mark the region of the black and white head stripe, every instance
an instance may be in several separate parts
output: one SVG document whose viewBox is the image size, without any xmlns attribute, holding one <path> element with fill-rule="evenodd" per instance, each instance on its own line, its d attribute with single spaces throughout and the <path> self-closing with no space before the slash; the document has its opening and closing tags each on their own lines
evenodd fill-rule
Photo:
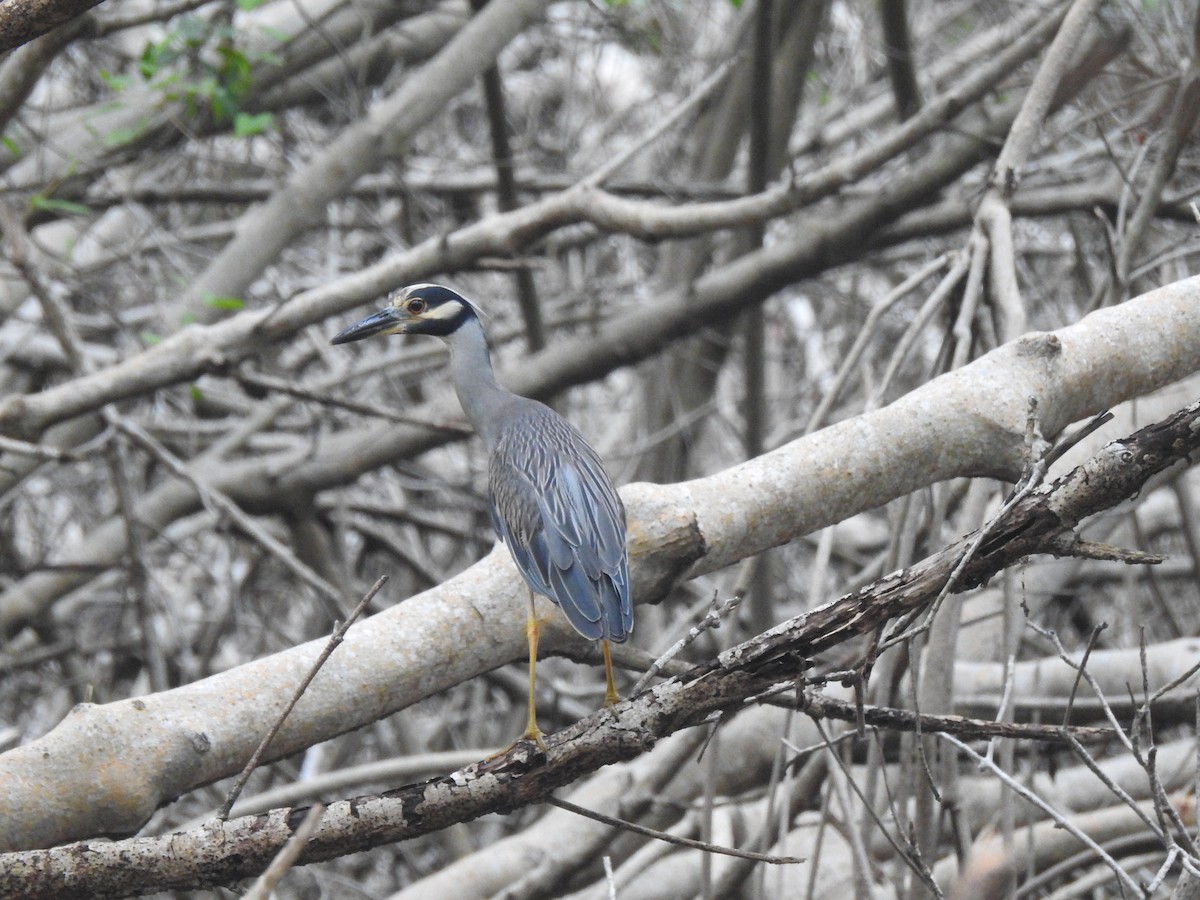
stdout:
<svg viewBox="0 0 1200 900">
<path fill-rule="evenodd" d="M 472 318 L 483 321 L 483 315 L 477 306 L 455 291 L 437 284 L 415 284 L 396 291 L 390 299 L 391 306 L 422 322 L 421 332 L 431 334 L 450 334 L 464 323 Z"/>
</svg>

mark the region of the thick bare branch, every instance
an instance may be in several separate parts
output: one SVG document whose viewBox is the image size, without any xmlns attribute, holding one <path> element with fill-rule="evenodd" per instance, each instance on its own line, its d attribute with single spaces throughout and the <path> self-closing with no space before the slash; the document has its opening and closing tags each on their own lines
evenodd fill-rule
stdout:
<svg viewBox="0 0 1200 900">
<path fill-rule="evenodd" d="M 0 52 L 7 51 L 26 43 L 83 14 L 99 4 L 102 0 L 9 0 L 0 9 Z"/>
<path fill-rule="evenodd" d="M 1001 520 L 990 524 L 982 548 L 969 536 L 924 561 L 843 598 L 788 621 L 690 671 L 550 737 L 545 752 L 525 741 L 503 755 L 426 783 L 331 805 L 309 843 L 303 861 L 313 862 L 383 843 L 415 837 L 486 813 L 516 809 L 605 764 L 631 758 L 677 730 L 705 721 L 712 713 L 734 709 L 763 692 L 801 680 L 814 655 L 853 636 L 870 633 L 885 621 L 933 602 L 965 553 L 972 553 L 958 590 L 977 584 L 1032 553 L 1065 553 L 1080 521 L 1123 501 L 1155 474 L 1189 459 L 1200 447 L 1200 406 L 1198 402 L 1167 420 L 1107 446 L 1103 453 L 1007 509 Z M 280 851 L 307 811 L 288 809 L 221 823 L 216 821 L 190 832 L 109 844 L 86 844 L 0 857 L 0 885 L 7 894 L 31 898 L 100 896 L 136 890 L 205 886 L 257 873 Z M 950 730 L 961 731 L 961 721 L 928 719 Z M 872 712 L 872 718 L 886 724 L 888 717 Z"/>
<path fill-rule="evenodd" d="M 966 473 L 1016 476 L 1023 467 L 1028 400 L 1036 397 L 1047 432 L 1200 368 L 1200 277 L 1098 313 L 1056 333 L 1027 336 L 871 414 L 845 421 L 715 476 L 673 486 L 630 486 L 623 493 L 630 515 L 637 598 L 643 603 L 658 596 L 680 576 L 712 571 L 935 481 Z M 321 647 L 308 644 L 169 692 L 105 707 L 82 707 L 42 740 L 0 756 L 0 784 L 15 785 L 0 823 L 0 839 L 9 847 L 59 841 L 99 831 L 119 832 L 137 826 L 161 801 L 236 770 L 253 749 L 257 725 L 270 716 Z M 521 655 L 526 635 L 513 611 L 526 597 L 502 548 L 461 575 L 350 630 L 345 653 L 331 659 L 274 743 L 280 756 L 362 724 Z M 891 583 L 890 601 L 864 605 L 858 613 L 879 622 L 885 609 L 897 613 L 914 595 L 905 579 Z M 97 770 L 80 771 L 70 747 L 82 739 Z M 552 648 L 571 638 L 561 624 L 545 629 L 544 646 Z M 3 614 L 20 609 L 21 595 L 9 592 Z M 1069 528 L 1084 512 L 1057 511 Z M 449 665 L 442 650 L 453 634 L 454 665 Z M 977 583 L 979 569 L 967 567 L 962 584 Z M 975 562 L 992 560 L 989 541 Z M 129 805 L 113 802 L 115 790 Z M 830 643 L 845 636 L 833 630 Z"/>
</svg>

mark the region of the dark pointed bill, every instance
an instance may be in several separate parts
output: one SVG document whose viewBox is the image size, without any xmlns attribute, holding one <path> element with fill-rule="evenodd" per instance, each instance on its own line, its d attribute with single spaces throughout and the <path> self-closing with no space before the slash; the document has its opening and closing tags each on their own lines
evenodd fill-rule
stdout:
<svg viewBox="0 0 1200 900">
<path fill-rule="evenodd" d="M 396 327 L 401 324 L 395 315 L 393 310 L 389 307 L 371 315 L 348 327 L 333 337 L 330 342 L 336 345 L 363 339 Z"/>
</svg>

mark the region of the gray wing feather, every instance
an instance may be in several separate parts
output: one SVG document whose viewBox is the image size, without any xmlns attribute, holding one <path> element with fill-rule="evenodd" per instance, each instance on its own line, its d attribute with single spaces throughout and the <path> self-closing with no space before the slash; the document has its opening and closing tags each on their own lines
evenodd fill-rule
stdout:
<svg viewBox="0 0 1200 900">
<path fill-rule="evenodd" d="M 548 408 L 531 400 L 518 414 L 509 415 L 491 456 L 490 467 L 493 524 L 531 589 L 559 604 L 576 630 L 589 639 L 607 638 L 617 642 L 625 641 L 633 626 L 623 506 L 597 455 L 572 426 Z"/>
</svg>

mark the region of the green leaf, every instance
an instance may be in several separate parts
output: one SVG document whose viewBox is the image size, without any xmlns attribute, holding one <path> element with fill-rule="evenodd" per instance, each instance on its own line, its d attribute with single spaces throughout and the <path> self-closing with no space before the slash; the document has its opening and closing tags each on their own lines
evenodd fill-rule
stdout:
<svg viewBox="0 0 1200 900">
<path fill-rule="evenodd" d="M 193 383 L 190 387 L 190 391 L 191 397 L 194 402 L 200 403 L 204 401 L 204 394 L 201 388 L 197 384 Z"/>
<path fill-rule="evenodd" d="M 106 70 L 101 70 L 99 74 L 102 81 L 112 89 L 117 92 L 125 91 L 133 82 L 133 79 L 127 75 L 115 74 Z"/>
<path fill-rule="evenodd" d="M 152 44 L 147 44 L 138 61 L 138 69 L 140 74 L 147 80 L 151 80 L 158 71 L 160 67 L 160 61 L 161 49 L 158 45 Z"/>
<path fill-rule="evenodd" d="M 252 66 L 246 54 L 234 47 L 226 45 L 219 48 L 218 52 L 221 62 L 216 74 L 220 90 L 214 103 L 214 112 L 220 117 L 231 119 L 240 109 L 242 100 L 249 95 L 252 83 Z"/>
<path fill-rule="evenodd" d="M 239 137 L 246 137 L 261 134 L 274 129 L 274 115 L 268 111 L 260 114 L 237 113 L 234 119 L 234 134 Z"/>
<path fill-rule="evenodd" d="M 245 308 L 245 300 L 234 297 L 219 297 L 211 296 L 205 298 L 203 302 L 208 306 L 214 309 L 224 311 L 239 311 Z"/>
<path fill-rule="evenodd" d="M 262 5 L 265 0 L 237 0 L 237 5 L 240 10 L 245 11 L 251 11 Z"/>
<path fill-rule="evenodd" d="M 251 73 L 251 67 L 249 57 L 241 50 L 228 44 L 218 48 L 218 54 L 222 62 L 220 68 L 223 79 L 229 82 L 244 79 L 248 81 Z"/>
<path fill-rule="evenodd" d="M 139 126 L 137 127 L 118 128 L 110 131 L 104 135 L 103 140 L 104 144 L 109 147 L 117 147 L 132 143 L 144 133 L 144 127 Z"/>
<path fill-rule="evenodd" d="M 75 202 L 47 197 L 43 195 L 34 195 L 29 202 L 32 209 L 54 212 L 69 215 L 89 215 L 92 211 L 88 206 Z"/>
<path fill-rule="evenodd" d="M 15 139 L 7 135 L 0 139 L 0 143 L 15 157 L 20 158 L 23 154 L 21 148 Z"/>
<path fill-rule="evenodd" d="M 140 338 L 145 345 L 150 346 L 154 346 L 162 341 L 162 337 L 156 333 L 148 331 L 142 331 L 140 334 Z"/>
</svg>

